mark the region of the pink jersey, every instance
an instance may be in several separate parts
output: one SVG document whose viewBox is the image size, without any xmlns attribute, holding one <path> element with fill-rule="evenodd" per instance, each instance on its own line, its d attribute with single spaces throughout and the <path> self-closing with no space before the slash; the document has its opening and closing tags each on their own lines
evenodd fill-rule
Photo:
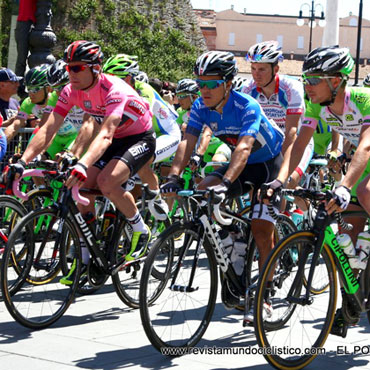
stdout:
<svg viewBox="0 0 370 370">
<path fill-rule="evenodd" d="M 93 88 L 86 92 L 81 90 L 74 90 L 69 83 L 61 93 L 54 109 L 54 112 L 66 117 L 69 111 L 76 105 L 92 116 L 100 124 L 103 122 L 104 118 L 111 115 L 121 117 L 121 121 L 114 134 L 114 138 L 121 138 L 139 134 L 147 131 L 152 128 L 152 115 L 149 104 L 142 98 L 138 94 L 134 89 L 125 82 L 117 77 L 103 74 L 102 73 L 97 84 Z"/>
</svg>

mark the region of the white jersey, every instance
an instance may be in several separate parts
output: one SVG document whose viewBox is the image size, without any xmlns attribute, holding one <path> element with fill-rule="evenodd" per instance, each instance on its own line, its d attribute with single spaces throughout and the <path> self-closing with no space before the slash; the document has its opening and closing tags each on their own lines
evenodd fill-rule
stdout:
<svg viewBox="0 0 370 370">
<path fill-rule="evenodd" d="M 261 88 L 257 87 L 253 79 L 248 81 L 247 83 L 242 86 L 241 91 L 242 92 L 250 95 L 257 100 L 262 107 L 264 112 L 268 118 L 274 120 L 277 125 L 285 132 L 285 124 L 287 115 L 301 115 L 304 111 L 304 95 L 303 84 L 299 81 L 290 77 L 282 75 L 276 75 L 275 80 L 276 84 L 275 91 L 269 98 L 264 95 Z"/>
</svg>

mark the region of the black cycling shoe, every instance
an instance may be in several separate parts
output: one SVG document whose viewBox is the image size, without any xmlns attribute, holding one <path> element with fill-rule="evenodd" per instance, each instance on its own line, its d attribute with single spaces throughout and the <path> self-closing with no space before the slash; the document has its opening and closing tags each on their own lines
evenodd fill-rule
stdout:
<svg viewBox="0 0 370 370">
<path fill-rule="evenodd" d="M 240 305 L 240 296 L 232 287 L 225 278 L 222 283 L 221 292 L 221 299 L 226 309 L 230 310 Z"/>
<path fill-rule="evenodd" d="M 344 319 L 341 308 L 338 308 L 336 312 L 332 328 L 331 329 L 330 334 L 336 335 L 345 338 L 347 334 L 348 326 L 348 324 Z"/>
</svg>

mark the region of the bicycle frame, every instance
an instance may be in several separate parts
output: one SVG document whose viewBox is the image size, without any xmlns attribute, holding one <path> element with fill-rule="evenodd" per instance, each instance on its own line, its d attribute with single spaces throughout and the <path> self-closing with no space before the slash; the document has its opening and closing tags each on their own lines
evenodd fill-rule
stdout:
<svg viewBox="0 0 370 370">
<path fill-rule="evenodd" d="M 338 243 L 335 233 L 332 228 L 331 224 L 334 220 L 334 216 L 328 216 L 324 204 L 320 204 L 314 226 L 313 231 L 315 234 L 315 244 L 307 282 L 305 298 L 298 298 L 302 285 L 302 280 L 304 272 L 304 265 L 309 254 L 309 251 L 305 251 L 299 259 L 298 272 L 288 293 L 287 300 L 293 303 L 304 305 L 311 303 L 310 292 L 312 282 L 314 273 L 323 245 L 327 245 L 334 259 L 338 272 L 340 280 L 343 284 L 344 289 L 352 305 L 357 312 L 362 312 L 366 311 L 364 294 L 360 288 L 360 283 L 349 264 L 347 257 Z"/>
<path fill-rule="evenodd" d="M 216 226 L 212 219 L 212 205 L 210 196 L 207 201 L 198 202 L 198 209 L 201 213 L 197 215 L 199 226 L 197 232 L 198 235 L 204 235 L 198 241 L 189 281 L 187 287 L 183 287 L 175 284 L 176 279 L 181 266 L 181 261 L 183 258 L 185 253 L 185 249 L 181 250 L 178 263 L 172 278 L 171 289 L 175 291 L 183 291 L 190 292 L 196 290 L 191 287 L 193 280 L 197 263 L 199 258 L 201 241 L 203 241 L 206 236 L 212 247 L 217 263 L 227 278 L 241 294 L 245 294 L 245 289 L 240 282 L 240 280 L 237 276 L 219 235 L 217 231 Z M 247 222 L 245 218 L 241 218 L 236 214 L 230 211 L 224 212 L 223 212 L 227 217 Z M 193 191 L 188 192 L 184 191 L 177 194 L 183 197 L 188 197 Z M 250 228 L 248 228 L 248 234 L 246 238 L 249 242 L 251 233 Z M 201 233 L 204 229 L 205 233 Z"/>
</svg>

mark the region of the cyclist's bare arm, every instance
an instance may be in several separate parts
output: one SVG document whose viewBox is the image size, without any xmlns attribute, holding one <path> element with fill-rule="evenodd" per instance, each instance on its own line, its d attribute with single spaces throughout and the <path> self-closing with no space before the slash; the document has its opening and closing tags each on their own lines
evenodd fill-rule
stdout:
<svg viewBox="0 0 370 370">
<path fill-rule="evenodd" d="M 83 123 L 80 129 L 77 137 L 73 145 L 70 150 L 71 153 L 78 158 L 81 158 L 83 154 L 88 148 L 94 139 L 97 135 L 99 130 L 99 125 L 89 114 L 85 114 L 83 118 Z"/>
<path fill-rule="evenodd" d="M 358 146 L 354 154 L 349 167 L 348 171 L 343 179 L 341 185 L 345 186 L 350 189 L 354 186 L 364 171 L 370 158 L 370 126 L 363 126 L 361 132 Z"/>
<path fill-rule="evenodd" d="M 288 115 L 286 116 L 285 129 L 285 139 L 282 146 L 282 153 L 284 156 L 287 150 L 292 148 L 294 142 L 297 136 L 298 123 L 301 116 L 302 115 Z"/>
<path fill-rule="evenodd" d="M 305 149 L 313 135 L 314 129 L 306 126 L 302 126 L 300 131 L 294 143 L 290 153 L 285 153 L 283 162 L 277 178 L 279 180 L 283 183 L 287 182 L 286 181 L 298 165 L 303 155 Z"/>
<path fill-rule="evenodd" d="M 7 127 L 5 128 L 4 132 L 8 142 L 13 139 L 18 132 L 20 128 L 21 128 L 25 127 L 26 123 L 26 120 L 24 119 L 19 118 L 15 118 L 11 124 Z"/>
<path fill-rule="evenodd" d="M 180 174 L 189 162 L 192 153 L 196 145 L 197 137 L 186 132 L 182 141 L 179 145 L 177 149 L 175 157 L 171 168 L 170 175 L 174 174 L 175 175 L 180 175 Z"/>
<path fill-rule="evenodd" d="M 64 121 L 64 117 L 63 117 L 57 113 L 52 112 L 49 117 L 46 123 L 42 126 L 29 144 L 23 155 L 21 159 L 27 163 L 29 162 L 39 154 L 43 152 L 50 144 L 56 133 L 62 125 Z"/>
<path fill-rule="evenodd" d="M 230 164 L 224 176 L 227 179 L 231 182 L 235 181 L 239 176 L 245 167 L 252 149 L 255 139 L 251 136 L 243 136 L 238 139 L 238 143 L 231 156 Z"/>
<path fill-rule="evenodd" d="M 212 137 L 212 130 L 207 126 L 205 126 L 205 128 L 202 134 L 202 135 L 199 146 L 197 150 L 197 153 L 200 155 L 204 155 L 208 147 L 210 141 Z"/>
</svg>

